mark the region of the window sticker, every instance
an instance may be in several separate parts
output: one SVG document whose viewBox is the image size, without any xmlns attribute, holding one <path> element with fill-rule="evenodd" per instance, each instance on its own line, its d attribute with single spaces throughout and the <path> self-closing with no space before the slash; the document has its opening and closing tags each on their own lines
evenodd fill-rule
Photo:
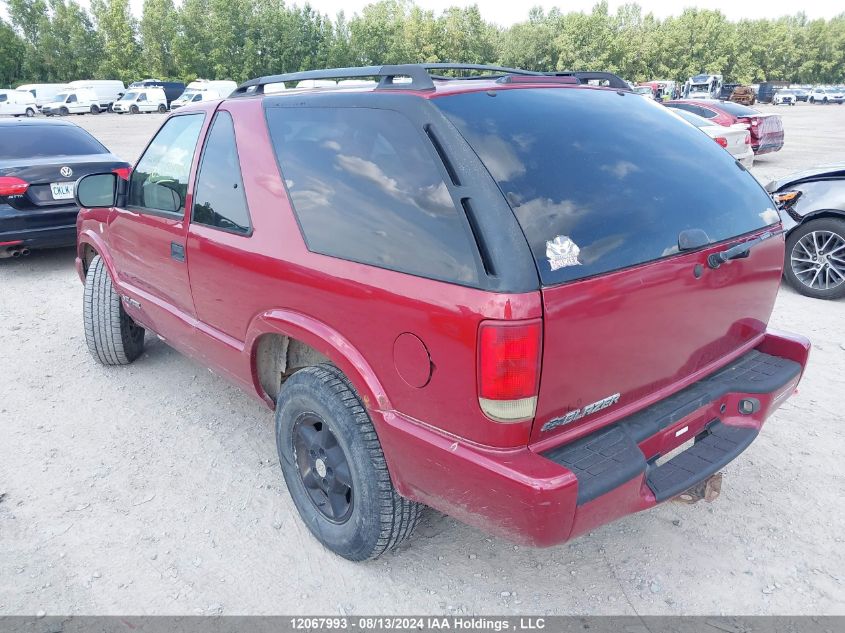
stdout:
<svg viewBox="0 0 845 633">
<path fill-rule="evenodd" d="M 582 263 L 577 259 L 581 249 L 567 236 L 561 235 L 554 238 L 554 240 L 546 242 L 546 256 L 553 272 L 561 268 L 579 265 Z"/>
</svg>

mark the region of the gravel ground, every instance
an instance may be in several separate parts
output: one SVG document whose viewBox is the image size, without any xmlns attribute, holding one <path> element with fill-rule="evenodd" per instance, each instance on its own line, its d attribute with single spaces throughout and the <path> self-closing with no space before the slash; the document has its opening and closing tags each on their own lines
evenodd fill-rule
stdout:
<svg viewBox="0 0 845 633">
<path fill-rule="evenodd" d="M 726 470 L 722 496 L 714 504 L 667 504 L 597 530 L 571 543 L 542 551 L 514 546 L 429 510 L 411 543 L 371 564 L 352 564 L 325 551 L 299 522 L 278 468 L 270 412 L 229 384 L 155 339 L 140 360 L 128 368 L 104 368 L 93 361 L 85 347 L 81 317 L 82 287 L 75 274 L 71 249 L 0 261 L 0 547 L 0 614 L 250 614 L 293 613 L 676 614 L 845 614 L 845 574 L 842 395 L 845 391 L 845 302 L 814 301 L 782 288 L 771 325 L 810 336 L 815 347 L 800 393 L 773 416 L 758 440 Z M 845 159 L 845 107 L 802 105 L 780 109 L 788 135 L 784 151 L 759 160 L 753 171 L 763 181 L 808 166 Z M 161 120 L 161 115 L 129 116 L 73 117 L 120 156 L 134 161 Z"/>
</svg>

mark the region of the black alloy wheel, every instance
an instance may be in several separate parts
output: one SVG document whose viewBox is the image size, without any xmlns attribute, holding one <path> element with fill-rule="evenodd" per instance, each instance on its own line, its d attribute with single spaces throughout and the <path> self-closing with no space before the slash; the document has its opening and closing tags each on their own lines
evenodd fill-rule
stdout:
<svg viewBox="0 0 845 633">
<path fill-rule="evenodd" d="M 307 412 L 299 416 L 295 423 L 293 437 L 293 448 L 300 477 L 310 499 L 319 512 L 330 521 L 343 524 L 349 517 L 353 507 L 354 499 L 352 479 L 347 458 L 337 439 L 323 419 L 315 413 Z"/>
</svg>

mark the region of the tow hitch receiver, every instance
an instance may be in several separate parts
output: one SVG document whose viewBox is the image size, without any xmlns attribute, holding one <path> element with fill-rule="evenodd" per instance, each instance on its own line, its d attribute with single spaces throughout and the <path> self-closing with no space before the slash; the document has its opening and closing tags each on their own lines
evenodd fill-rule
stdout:
<svg viewBox="0 0 845 633">
<path fill-rule="evenodd" d="M 722 481 L 722 472 L 717 472 L 686 491 L 677 496 L 675 500 L 682 503 L 693 504 L 703 499 L 709 503 L 714 501 L 720 496 Z"/>
</svg>

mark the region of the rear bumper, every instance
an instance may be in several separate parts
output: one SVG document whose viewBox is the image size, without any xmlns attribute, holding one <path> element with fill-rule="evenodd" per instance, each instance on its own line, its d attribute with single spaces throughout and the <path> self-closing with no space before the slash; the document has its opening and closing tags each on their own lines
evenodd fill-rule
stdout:
<svg viewBox="0 0 845 633">
<path fill-rule="evenodd" d="M 577 441 L 538 453 L 529 447 L 505 451 L 486 449 L 437 432 L 395 412 L 376 412 L 378 429 L 395 485 L 401 494 L 431 506 L 469 524 L 514 541 L 535 546 L 552 546 L 616 519 L 650 507 L 675 496 L 709 477 L 742 452 L 756 437 L 766 418 L 794 392 L 807 361 L 810 345 L 807 339 L 768 331 L 760 345 L 718 371 L 659 402 Z M 655 460 L 695 437 L 694 446 L 658 466 Z M 746 414 L 740 411 L 743 404 L 750 409 Z"/>
<path fill-rule="evenodd" d="M 783 135 L 781 135 L 770 138 L 766 138 L 758 144 L 752 144 L 752 148 L 755 155 L 757 155 L 775 152 L 781 150 L 784 144 Z"/>
<path fill-rule="evenodd" d="M 0 205 L 0 243 L 7 242 L 19 242 L 17 248 L 50 248 L 70 246 L 76 244 L 76 218 L 78 214 L 78 209 L 75 205 L 69 206 L 44 207 L 30 210 L 18 210 L 8 206 Z"/>
</svg>

